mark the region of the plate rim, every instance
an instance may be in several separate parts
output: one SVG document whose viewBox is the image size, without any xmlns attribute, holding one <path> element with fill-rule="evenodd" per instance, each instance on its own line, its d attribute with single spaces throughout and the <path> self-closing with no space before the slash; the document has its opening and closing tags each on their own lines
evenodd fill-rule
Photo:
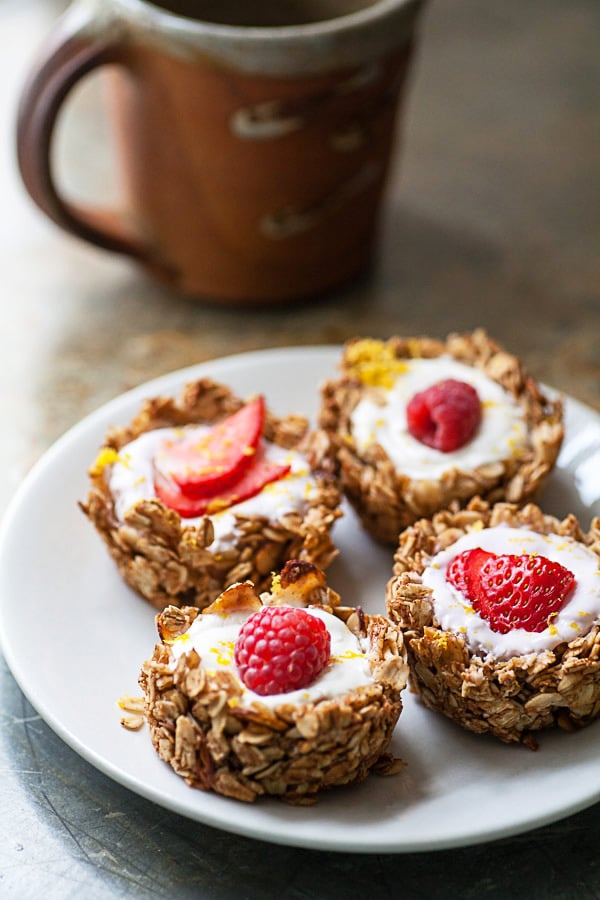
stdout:
<svg viewBox="0 0 600 900">
<path fill-rule="evenodd" d="M 381 853 L 427 852 L 475 845 L 526 832 L 564 818 L 593 805 L 600 800 L 600 784 L 596 791 L 541 815 L 533 813 L 519 820 L 518 824 L 486 828 L 476 833 L 428 841 L 380 842 L 375 846 L 359 846 L 358 839 L 340 841 L 325 835 L 316 840 L 308 839 L 305 834 L 295 835 L 287 829 L 282 833 L 233 819 L 226 824 L 209 810 L 199 810 L 199 815 L 193 815 L 174 799 L 167 804 L 159 789 L 121 771 L 117 764 L 105 759 L 66 728 L 44 702 L 30 695 L 30 687 L 12 651 L 5 628 L 0 628 L 0 649 L 11 673 L 20 689 L 51 730 L 85 761 L 117 783 L 161 807 L 198 822 L 232 833 L 281 845 L 342 852 Z M 100 426 L 118 408 L 128 408 L 137 401 L 166 389 L 172 394 L 181 389 L 187 380 L 207 375 L 209 368 L 216 379 L 219 374 L 213 370 L 282 358 L 289 362 L 291 356 L 321 355 L 331 364 L 341 352 L 341 345 L 321 344 L 265 348 L 211 359 L 162 374 L 137 385 L 110 399 L 80 419 L 53 442 L 32 466 L 8 503 L 0 524 L 0 561 L 4 560 L 11 525 L 17 516 L 24 498 L 36 481 L 71 444 L 76 445 L 81 436 Z M 572 406 L 579 415 L 590 416 L 600 422 L 600 412 L 560 391 L 566 406 Z M 2 622 L 5 599 L 0 593 L 0 622 Z"/>
</svg>

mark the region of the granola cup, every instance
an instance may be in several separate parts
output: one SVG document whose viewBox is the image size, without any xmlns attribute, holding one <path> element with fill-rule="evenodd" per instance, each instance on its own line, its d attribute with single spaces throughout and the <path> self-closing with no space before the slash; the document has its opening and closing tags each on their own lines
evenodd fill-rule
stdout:
<svg viewBox="0 0 600 900">
<path fill-rule="evenodd" d="M 154 749 L 190 786 L 248 802 L 270 795 L 298 804 L 314 803 L 319 790 L 361 781 L 372 771 L 392 775 L 404 765 L 390 756 L 387 748 L 402 708 L 401 693 L 407 682 L 408 671 L 402 633 L 382 615 L 369 616 L 339 603 L 339 597 L 327 587 L 323 573 L 312 565 L 293 561 L 285 566 L 273 594 L 260 597 L 248 581 L 228 588 L 203 614 L 196 608 L 170 607 L 156 617 L 160 640 L 151 659 L 144 663 L 139 680 L 145 695 L 145 712 Z M 336 616 L 362 641 L 372 679 L 340 695 L 323 696 L 312 702 L 277 701 L 276 705 L 266 705 L 258 695 L 247 694 L 234 668 L 210 670 L 194 648 L 174 659 L 173 644 L 205 613 L 246 611 L 250 614 L 275 597 L 278 603 L 317 607 Z"/>
<path fill-rule="evenodd" d="M 297 450 L 306 457 L 316 488 L 306 500 L 304 512 L 291 512 L 274 519 L 261 515 L 236 515 L 235 541 L 224 549 L 210 548 L 214 540 L 213 520 L 207 514 L 192 524 L 154 497 L 133 503 L 120 519 L 117 515 L 107 476 L 120 450 L 139 436 L 158 428 L 196 424 L 214 424 L 235 413 L 245 402 L 224 386 L 205 378 L 186 385 L 179 400 L 163 397 L 148 399 L 129 426 L 110 430 L 94 465 L 89 470 L 91 485 L 87 498 L 79 505 L 98 531 L 125 582 L 160 611 L 167 605 L 205 607 L 227 586 L 248 578 L 261 590 L 270 584 L 271 572 L 293 557 L 306 560 L 325 568 L 338 553 L 329 532 L 340 514 L 340 494 L 333 476 L 328 439 L 322 431 L 309 431 L 307 420 L 294 414 L 280 419 L 267 411 L 263 433 L 266 440 L 287 450 Z"/>
<path fill-rule="evenodd" d="M 343 490 L 356 510 L 366 530 L 380 542 L 395 545 L 402 530 L 422 517 L 427 517 L 457 501 L 463 505 L 476 495 L 493 502 L 506 501 L 522 505 L 536 497 L 556 461 L 563 437 L 562 402 L 545 395 L 517 358 L 492 341 L 482 329 L 472 333 L 451 335 L 445 340 L 393 337 L 386 341 L 355 339 L 346 344 L 341 362 L 342 376 L 323 385 L 320 425 L 329 434 L 335 447 L 338 473 Z M 352 429 L 352 412 L 368 391 L 375 397 L 382 387 L 391 387 L 394 369 L 405 360 L 434 359 L 444 355 L 475 368 L 502 387 L 516 402 L 524 414 L 528 440 L 520 452 L 463 471 L 453 467 L 436 479 L 412 478 L 397 470 L 384 449 L 376 442 L 361 452 L 357 448 Z"/>
<path fill-rule="evenodd" d="M 394 574 L 387 586 L 386 601 L 388 615 L 403 631 L 407 647 L 411 686 L 427 707 L 452 719 L 468 730 L 478 733 L 489 732 L 504 742 L 520 742 L 535 750 L 534 732 L 554 726 L 569 732 L 590 724 L 600 713 L 600 625 L 597 620 L 586 633 L 569 642 L 560 643 L 552 649 L 504 659 L 485 658 L 470 652 L 462 634 L 443 630 L 435 618 L 431 589 L 423 584 L 421 576 L 433 556 L 452 545 L 467 532 L 500 525 L 525 528 L 542 535 L 557 534 L 582 543 L 600 559 L 600 519 L 593 520 L 589 533 L 583 533 L 574 515 L 561 520 L 545 514 L 533 503 L 519 509 L 515 504 L 500 503 L 492 506 L 476 497 L 464 510 L 453 509 L 440 512 L 431 519 L 418 521 L 401 535 L 395 557 Z"/>
</svg>

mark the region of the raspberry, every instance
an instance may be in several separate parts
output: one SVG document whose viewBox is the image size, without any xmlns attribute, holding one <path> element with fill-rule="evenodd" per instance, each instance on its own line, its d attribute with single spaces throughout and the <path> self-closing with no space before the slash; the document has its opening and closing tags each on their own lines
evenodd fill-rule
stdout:
<svg viewBox="0 0 600 900">
<path fill-rule="evenodd" d="M 408 429 L 411 435 L 426 445 L 443 452 L 451 452 L 460 448 L 470 441 L 478 429 L 481 419 L 481 404 L 476 389 L 464 382 L 453 379 L 446 379 L 431 386 L 425 390 L 414 395 L 408 404 L 406 412 Z"/>
<path fill-rule="evenodd" d="M 470 550 L 458 555 L 448 567 L 446 579 L 461 591 L 495 632 L 504 634 L 515 628 L 522 628 L 530 632 L 541 632 L 547 628 L 551 620 L 562 608 L 575 586 L 575 578 L 572 572 L 560 564 L 539 555 L 498 555 L 480 550 Z"/>
<path fill-rule="evenodd" d="M 329 633 L 323 621 L 302 608 L 281 606 L 267 606 L 250 616 L 241 629 L 235 645 L 234 657 L 241 679 L 247 688 L 261 695 L 284 693 L 307 686 L 314 681 L 329 661 L 331 640 Z"/>
</svg>

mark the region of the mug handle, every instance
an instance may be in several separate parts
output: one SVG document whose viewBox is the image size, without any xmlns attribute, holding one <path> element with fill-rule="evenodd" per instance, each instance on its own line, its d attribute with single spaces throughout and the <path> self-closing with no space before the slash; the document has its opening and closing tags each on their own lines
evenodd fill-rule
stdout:
<svg viewBox="0 0 600 900">
<path fill-rule="evenodd" d="M 119 31 L 114 21 L 106 29 L 106 36 L 100 35 L 97 23 L 91 29 L 89 19 L 83 20 L 73 8 L 60 20 L 25 85 L 20 100 L 17 119 L 17 160 L 24 184 L 32 199 L 47 216 L 66 231 L 104 249 L 127 255 L 157 270 L 159 266 L 150 249 L 124 226 L 115 212 L 70 203 L 61 196 L 56 184 L 51 160 L 56 121 L 62 105 L 77 82 L 93 70 L 107 64 L 123 64 Z"/>
</svg>

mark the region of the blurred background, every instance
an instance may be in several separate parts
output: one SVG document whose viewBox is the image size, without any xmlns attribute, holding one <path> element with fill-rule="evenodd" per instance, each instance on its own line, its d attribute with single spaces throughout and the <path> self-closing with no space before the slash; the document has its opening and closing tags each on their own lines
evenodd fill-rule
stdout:
<svg viewBox="0 0 600 900">
<path fill-rule="evenodd" d="M 372 271 L 350 287 L 323 298 L 275 310 L 234 310 L 185 300 L 152 283 L 130 261 L 93 249 L 61 232 L 32 205 L 17 175 L 14 148 L 14 122 L 20 89 L 40 45 L 66 3 L 55 0 L 2 0 L 0 7 L 1 58 L 0 263 L 2 278 L 2 420 L 11 423 L 10 489 L 44 448 L 83 414 L 127 388 L 157 374 L 228 353 L 276 345 L 337 343 L 355 334 L 434 334 L 484 325 L 493 336 L 524 357 L 535 375 L 593 405 L 600 405 L 600 216 L 599 7 L 595 0 L 537 0 L 482 4 L 474 0 L 434 0 L 425 13 L 403 129 L 381 228 L 380 250 Z M 75 90 L 61 117 L 55 147 L 58 180 L 70 196 L 113 204 L 119 197 L 111 139 L 103 114 L 102 75 L 95 74 Z"/>
</svg>

